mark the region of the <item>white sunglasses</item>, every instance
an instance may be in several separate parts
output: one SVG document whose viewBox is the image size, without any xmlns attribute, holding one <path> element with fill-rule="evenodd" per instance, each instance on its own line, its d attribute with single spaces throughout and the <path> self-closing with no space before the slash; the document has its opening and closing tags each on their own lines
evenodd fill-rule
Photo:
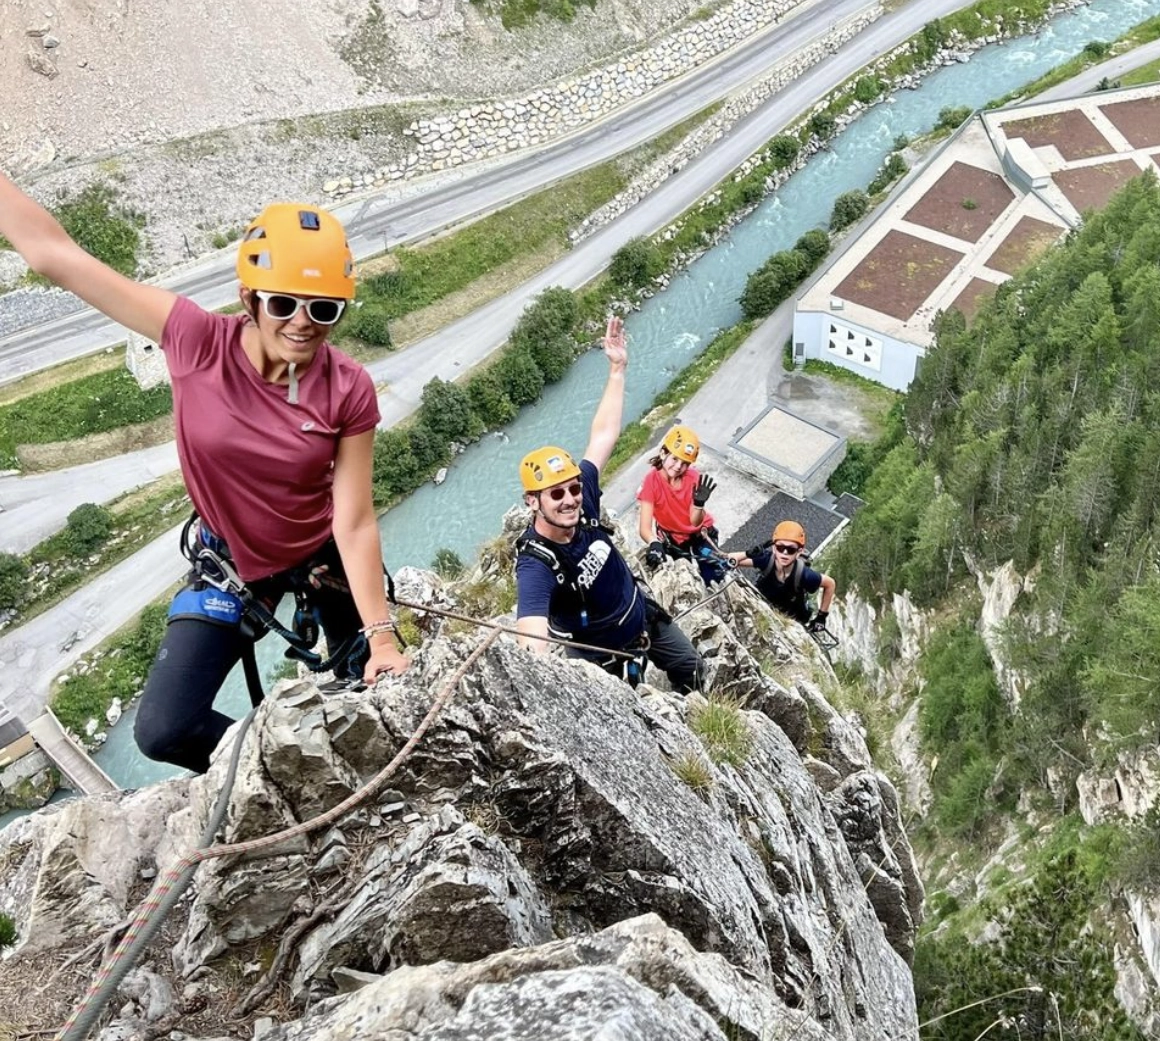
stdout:
<svg viewBox="0 0 1160 1041">
<path fill-rule="evenodd" d="M 330 326 L 336 324 L 344 312 L 346 304 L 345 300 L 326 298 L 302 298 L 291 295 L 255 290 L 255 294 L 260 300 L 267 316 L 278 321 L 288 321 L 294 318 L 302 307 L 305 307 L 310 320 L 317 325 Z"/>
</svg>

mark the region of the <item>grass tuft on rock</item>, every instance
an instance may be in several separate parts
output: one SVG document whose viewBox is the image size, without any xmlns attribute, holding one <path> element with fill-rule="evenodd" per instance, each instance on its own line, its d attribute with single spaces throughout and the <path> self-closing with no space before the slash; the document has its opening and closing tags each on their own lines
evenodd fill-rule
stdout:
<svg viewBox="0 0 1160 1041">
<path fill-rule="evenodd" d="M 713 774 L 711 769 L 702 758 L 687 750 L 669 761 L 670 767 L 677 778 L 695 792 L 706 792 L 713 786 Z"/>
<path fill-rule="evenodd" d="M 737 768 L 744 764 L 752 750 L 753 734 L 738 701 L 732 698 L 712 697 L 691 711 L 689 721 L 690 728 L 701 740 L 711 760 L 717 764 L 728 764 Z"/>
</svg>

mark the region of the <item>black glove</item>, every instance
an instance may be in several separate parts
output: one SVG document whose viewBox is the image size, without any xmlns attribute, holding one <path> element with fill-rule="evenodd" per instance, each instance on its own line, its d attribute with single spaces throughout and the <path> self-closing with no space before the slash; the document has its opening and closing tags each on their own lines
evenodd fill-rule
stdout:
<svg viewBox="0 0 1160 1041">
<path fill-rule="evenodd" d="M 665 552 L 663 544 L 658 541 L 653 541 L 648 546 L 645 557 L 645 565 L 651 569 L 658 568 L 663 562 L 665 558 Z"/>
<path fill-rule="evenodd" d="M 806 624 L 806 630 L 812 633 L 817 632 L 822 632 L 826 630 L 826 623 L 828 616 L 828 611 L 818 610 Z"/>
<path fill-rule="evenodd" d="M 716 482 L 711 477 L 706 474 L 701 474 L 697 484 L 694 489 L 692 499 L 693 505 L 703 509 L 716 486 Z"/>
</svg>

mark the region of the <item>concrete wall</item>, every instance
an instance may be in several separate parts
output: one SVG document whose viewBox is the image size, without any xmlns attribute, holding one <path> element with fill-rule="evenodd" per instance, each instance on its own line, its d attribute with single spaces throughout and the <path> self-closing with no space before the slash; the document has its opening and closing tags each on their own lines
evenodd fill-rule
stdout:
<svg viewBox="0 0 1160 1041">
<path fill-rule="evenodd" d="M 925 352 L 921 347 L 884 335 L 879 331 L 862 326 L 847 319 L 841 311 L 830 312 L 796 311 L 794 317 L 793 339 L 796 359 L 799 344 L 804 344 L 804 357 L 831 363 L 896 390 L 905 390 L 913 379 Z M 830 349 L 830 342 L 836 343 L 837 349 Z"/>
</svg>

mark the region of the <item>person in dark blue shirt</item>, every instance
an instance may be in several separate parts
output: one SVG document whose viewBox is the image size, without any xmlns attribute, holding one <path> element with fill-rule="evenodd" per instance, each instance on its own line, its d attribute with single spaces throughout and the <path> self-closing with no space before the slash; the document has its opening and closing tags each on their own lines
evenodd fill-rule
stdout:
<svg viewBox="0 0 1160 1041">
<path fill-rule="evenodd" d="M 769 603 L 783 613 L 799 621 L 810 631 L 824 631 L 836 586 L 834 579 L 809 567 L 804 558 L 806 539 L 805 530 L 798 522 L 786 520 L 774 527 L 771 542 L 742 553 L 729 554 L 742 566 L 751 566 L 759 573 L 755 585 Z M 818 610 L 812 613 L 806 598 L 821 590 Z"/>
<path fill-rule="evenodd" d="M 686 693 L 701 686 L 702 660 L 690 642 L 664 611 L 642 589 L 605 528 L 600 525 L 600 470 L 607 462 L 621 429 L 627 352 L 622 321 L 612 317 L 602 345 L 610 364 L 609 377 L 591 425 L 589 442 L 579 466 L 564 449 L 548 445 L 526 455 L 519 466 L 525 503 L 533 510 L 533 521 L 520 540 L 516 565 L 517 619 L 521 645 L 542 653 L 550 647 L 541 637 L 551 635 L 615 651 L 637 652 L 667 674 L 675 690 Z M 641 677 L 627 658 L 569 647 L 566 653 L 593 661 L 634 684 Z"/>
</svg>

